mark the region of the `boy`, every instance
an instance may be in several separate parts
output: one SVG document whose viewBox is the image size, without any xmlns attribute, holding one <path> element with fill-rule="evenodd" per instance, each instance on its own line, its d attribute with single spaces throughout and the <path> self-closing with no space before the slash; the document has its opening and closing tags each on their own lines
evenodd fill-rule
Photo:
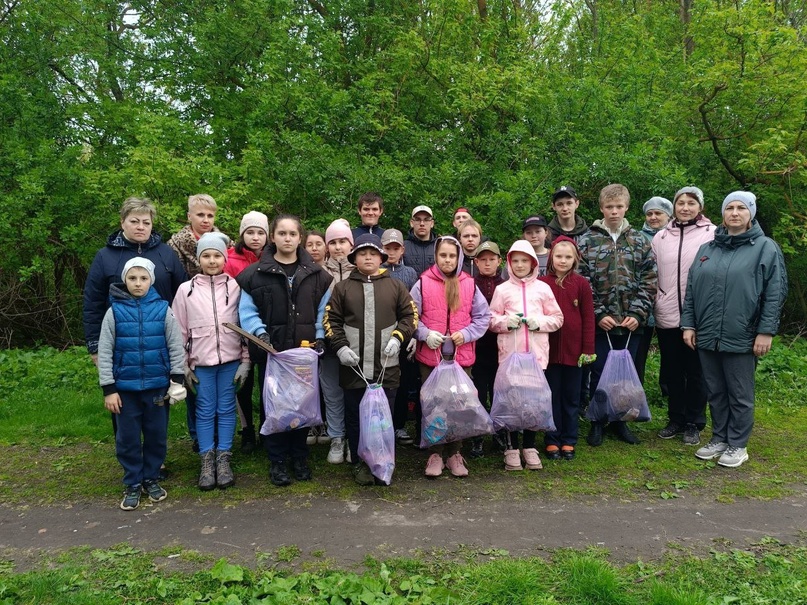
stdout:
<svg viewBox="0 0 807 605">
<path fill-rule="evenodd" d="M 433 213 L 430 207 L 425 205 L 418 205 L 412 211 L 410 221 L 410 230 L 405 243 L 404 263 L 408 266 L 414 268 L 418 276 L 435 263 L 434 248 L 436 237 L 433 232 L 434 222 Z"/>
<path fill-rule="evenodd" d="M 372 192 L 366 192 L 358 199 L 358 213 L 361 219 L 361 225 L 352 230 L 353 240 L 357 239 L 360 235 L 369 233 L 383 237 L 385 230 L 378 225 L 380 218 L 384 210 L 384 202 L 382 198 L 378 193 Z"/>
<path fill-rule="evenodd" d="M 478 392 L 480 400 L 489 412 L 492 404 L 493 394 L 493 386 L 498 366 L 498 355 L 497 334 L 489 330 L 476 342 L 476 359 L 472 369 L 473 382 Z M 474 254 L 474 263 L 477 269 L 477 273 L 474 278 L 476 285 L 489 304 L 492 299 L 495 288 L 505 281 L 502 274 L 500 249 L 495 242 L 485 241 L 478 246 Z M 473 438 L 470 458 L 478 458 L 484 456 L 483 445 L 483 438 Z M 495 435 L 494 440 L 498 441 Z"/>
<path fill-rule="evenodd" d="M 592 285 L 596 326 L 595 331 L 595 350 L 597 358 L 591 367 L 591 395 L 595 394 L 610 347 L 608 337 L 614 349 L 628 349 L 635 364 L 643 329 L 653 306 L 657 288 L 656 263 L 649 243 L 640 231 L 631 228 L 625 217 L 630 199 L 628 189 L 620 184 L 607 185 L 600 193 L 599 202 L 603 218 L 594 222 L 580 245 L 581 262 L 579 271 Z M 630 431 L 624 421 L 611 423 L 616 437 L 633 445 L 640 442 Z M 587 440 L 592 447 L 601 445 L 605 423 L 593 422 Z"/>
<path fill-rule="evenodd" d="M 103 390 L 105 408 L 117 416 L 116 455 L 124 471 L 124 497 L 120 504 L 121 510 L 134 510 L 139 506 L 141 490 L 155 503 L 164 500 L 168 494 L 158 483 L 159 469 L 166 455 L 168 408 L 164 405 L 166 397 L 171 405 L 186 398 L 186 392 L 183 383 L 184 351 L 181 331 L 166 301 L 162 300 L 153 287 L 155 266 L 149 259 L 134 257 L 125 264 L 121 274 L 124 284 L 113 284 L 110 288 L 111 305 L 104 317 L 99 338 L 98 359 L 99 383 Z"/>
<path fill-rule="evenodd" d="M 529 217 L 523 222 L 522 229 L 523 239 L 529 242 L 532 246 L 538 259 L 539 267 L 539 276 L 546 276 L 546 269 L 549 256 L 549 251 L 546 245 L 547 233 L 547 223 L 543 216 L 534 215 Z"/>
<path fill-rule="evenodd" d="M 382 236 L 380 236 L 384 252 L 387 256 L 387 260 L 382 264 L 382 268 L 388 269 L 392 278 L 400 280 L 406 286 L 407 290 L 411 290 L 419 276 L 413 268 L 405 265 L 402 260 L 405 251 L 403 235 L 398 229 L 387 229 Z"/>
<path fill-rule="evenodd" d="M 556 237 L 564 235 L 573 239 L 579 245 L 581 238 L 588 232 L 588 227 L 583 219 L 575 213 L 581 203 L 575 190 L 569 186 L 562 186 L 553 193 L 552 203 L 553 209 L 556 215 L 548 225 L 549 235 L 547 245 Z"/>
<path fill-rule="evenodd" d="M 403 283 L 390 278 L 389 271 L 380 267 L 387 258 L 379 238 L 371 233 L 358 237 L 348 259 L 357 266 L 348 279 L 336 284 L 326 308 L 323 322 L 331 348 L 336 351 L 340 362 L 340 384 L 344 388 L 346 432 L 355 481 L 360 485 L 373 485 L 374 479 L 369 467 L 358 456 L 358 444 L 360 435 L 359 406 L 367 385 L 356 371 L 360 371 L 371 384 L 381 379 L 388 401 L 394 401 L 400 375 L 398 362 L 402 344 L 412 336 L 417 325 L 417 311 L 410 295 Z"/>
</svg>

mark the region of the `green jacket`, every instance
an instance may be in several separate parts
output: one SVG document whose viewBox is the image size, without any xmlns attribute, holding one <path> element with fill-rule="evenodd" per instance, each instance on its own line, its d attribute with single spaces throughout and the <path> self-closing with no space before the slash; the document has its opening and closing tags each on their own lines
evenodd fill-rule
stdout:
<svg viewBox="0 0 807 605">
<path fill-rule="evenodd" d="M 757 222 L 753 221 L 750 229 L 742 234 L 731 237 L 723 226 L 717 227 L 714 241 L 702 244 L 690 268 L 681 323 L 682 329 L 694 329 L 697 333 L 696 342 L 699 349 L 737 353 L 750 353 L 757 334 L 777 334 L 781 313 L 787 294 L 787 276 L 782 252 L 778 245 L 765 235 Z"/>
<path fill-rule="evenodd" d="M 650 244 L 640 231 L 632 229 L 625 219 L 615 242 L 601 220 L 593 222 L 589 231 L 581 240 L 579 247 L 581 256 L 580 273 L 590 281 L 593 292 L 595 319 L 597 323 L 606 316 L 611 316 L 618 324 L 627 317 L 634 317 L 639 321 L 640 329 L 645 326 L 652 311 L 657 289 L 656 265 Z M 615 335 L 625 333 L 626 329 L 617 327 L 612 330 Z"/>
</svg>

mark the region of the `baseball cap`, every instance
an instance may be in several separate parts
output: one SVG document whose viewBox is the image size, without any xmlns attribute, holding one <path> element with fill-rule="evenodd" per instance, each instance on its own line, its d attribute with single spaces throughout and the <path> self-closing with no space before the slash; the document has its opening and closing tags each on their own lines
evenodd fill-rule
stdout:
<svg viewBox="0 0 807 605">
<path fill-rule="evenodd" d="M 381 242 L 382 246 L 387 246 L 385 245 L 396 243 L 402 246 L 404 245 L 403 235 L 400 230 L 394 229 L 386 229 L 383 234 L 381 238 Z"/>
<path fill-rule="evenodd" d="M 500 249 L 497 244 L 493 242 L 488 240 L 483 242 L 475 249 L 474 253 L 474 257 L 478 257 L 481 252 L 489 251 L 501 257 Z"/>
<path fill-rule="evenodd" d="M 542 227 L 547 228 L 548 224 L 544 217 L 539 215 L 535 215 L 529 217 L 525 219 L 522 225 L 522 231 L 531 226 Z"/>
<path fill-rule="evenodd" d="M 430 217 L 434 216 L 432 211 L 430 207 L 426 205 L 418 205 L 412 210 L 411 217 L 413 217 L 417 214 L 421 212 L 427 213 Z"/>
<path fill-rule="evenodd" d="M 570 186 L 565 186 L 565 185 L 558 188 L 554 193 L 552 199 L 553 202 L 562 197 L 570 197 L 574 199 L 578 199 L 576 191 Z"/>
</svg>

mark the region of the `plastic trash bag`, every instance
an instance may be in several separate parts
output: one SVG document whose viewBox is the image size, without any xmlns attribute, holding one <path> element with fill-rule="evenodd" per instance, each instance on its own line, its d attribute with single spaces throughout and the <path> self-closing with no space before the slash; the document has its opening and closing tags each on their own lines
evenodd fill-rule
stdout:
<svg viewBox="0 0 807 605">
<path fill-rule="evenodd" d="M 388 400 L 383 388 L 377 384 L 372 384 L 366 389 L 359 406 L 359 420 L 360 430 L 358 446 L 358 456 L 369 466 L 371 474 L 389 486 L 395 467 L 395 437 L 392 416 Z"/>
<path fill-rule="evenodd" d="M 421 448 L 435 445 L 454 442 L 495 432 L 490 417 L 480 402 L 477 391 L 470 378 L 455 361 L 441 361 L 422 386 L 420 395 L 423 415 L 421 437 Z"/>
<path fill-rule="evenodd" d="M 609 351 L 598 386 L 588 407 L 587 416 L 589 420 L 601 422 L 624 421 L 649 421 L 651 417 L 645 392 L 642 386 L 629 351 L 625 349 Z"/>
<path fill-rule="evenodd" d="M 291 349 L 277 353 L 268 353 L 262 392 L 266 419 L 260 430 L 260 434 L 267 435 L 301 428 L 318 426 L 322 424 L 319 395 L 318 355 L 313 349 L 305 347 Z"/>
<path fill-rule="evenodd" d="M 552 413 L 552 394 L 550 388 L 536 357 L 530 353 L 512 353 L 500 364 L 495 377 L 491 415 L 495 430 L 506 429 L 510 431 L 556 431 Z"/>
</svg>

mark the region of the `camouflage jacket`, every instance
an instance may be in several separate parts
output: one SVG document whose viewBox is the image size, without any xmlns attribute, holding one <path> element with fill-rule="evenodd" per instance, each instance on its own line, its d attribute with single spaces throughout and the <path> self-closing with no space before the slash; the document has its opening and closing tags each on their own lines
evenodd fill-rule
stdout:
<svg viewBox="0 0 807 605">
<path fill-rule="evenodd" d="M 615 242 L 601 220 L 593 222 L 589 231 L 579 244 L 581 257 L 580 272 L 591 284 L 594 296 L 594 309 L 596 322 L 609 315 L 619 324 L 624 318 L 631 316 L 637 319 L 641 327 L 646 325 L 653 306 L 657 289 L 656 263 L 650 244 L 640 231 L 631 228 L 625 219 Z M 615 334 L 622 333 L 623 329 L 615 328 Z"/>
</svg>

